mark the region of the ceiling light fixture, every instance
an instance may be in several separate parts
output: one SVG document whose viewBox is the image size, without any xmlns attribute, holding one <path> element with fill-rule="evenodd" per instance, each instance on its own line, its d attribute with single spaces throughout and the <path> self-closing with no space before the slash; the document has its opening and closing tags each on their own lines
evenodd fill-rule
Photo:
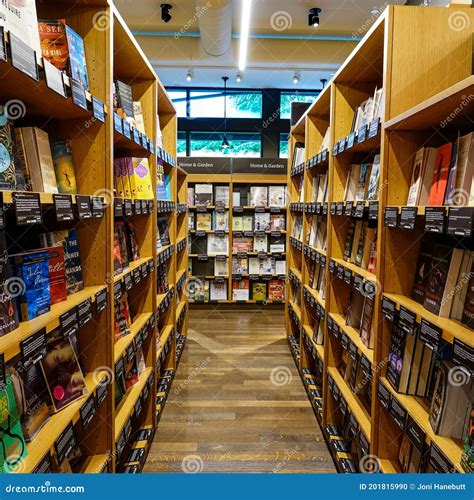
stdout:
<svg viewBox="0 0 474 500">
<path fill-rule="evenodd" d="M 243 77 L 241 73 L 239 71 L 236 76 L 236 80 L 239 84 L 242 81 Z"/>
<path fill-rule="evenodd" d="M 194 73 L 192 69 L 189 69 L 186 75 L 186 80 L 187 82 L 191 82 L 192 81 L 194 77 Z"/>
<path fill-rule="evenodd" d="M 169 11 L 172 9 L 172 5 L 167 3 L 163 3 L 160 5 L 161 9 L 161 17 L 164 22 L 167 23 L 172 19 L 172 17 Z"/>
<path fill-rule="evenodd" d="M 321 13 L 321 9 L 319 8 L 312 8 L 309 10 L 308 19 L 308 25 L 314 27 L 318 27 L 320 22 L 319 15 Z"/>
<path fill-rule="evenodd" d="M 249 35 L 250 17 L 252 4 L 252 0 L 243 0 L 242 8 L 241 25 L 240 39 L 239 60 L 239 70 L 244 71 L 246 67 Z"/>
<path fill-rule="evenodd" d="M 293 82 L 294 84 L 298 84 L 301 80 L 301 76 L 299 72 L 295 72 L 293 76 Z"/>
<path fill-rule="evenodd" d="M 224 133 L 223 140 L 221 146 L 222 148 L 226 149 L 230 147 L 230 145 L 227 139 L 227 118 L 226 114 L 227 94 L 227 82 L 229 79 L 229 77 L 225 76 L 226 77 L 222 77 L 222 78 L 224 82 Z"/>
<path fill-rule="evenodd" d="M 324 88 L 325 87 L 327 83 L 327 79 L 320 79 L 321 85 L 322 83 L 322 88 Z"/>
</svg>

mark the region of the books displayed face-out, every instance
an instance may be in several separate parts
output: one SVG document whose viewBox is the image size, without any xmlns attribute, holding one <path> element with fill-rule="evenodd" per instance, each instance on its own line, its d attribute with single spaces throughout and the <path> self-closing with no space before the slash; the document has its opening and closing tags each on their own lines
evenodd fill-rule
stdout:
<svg viewBox="0 0 474 500">
<path fill-rule="evenodd" d="M 19 2 L 0 2 L 0 18 L 5 31 L 13 34 L 20 39 L 39 54 L 41 54 L 40 40 L 38 32 L 36 4 L 35 0 L 26 0 Z"/>
<path fill-rule="evenodd" d="M 222 260 L 215 259 L 214 262 L 214 275 L 217 276 L 228 276 L 228 259 Z"/>
<path fill-rule="evenodd" d="M 296 143 L 295 146 L 293 153 L 292 164 L 292 168 L 293 168 L 305 162 L 305 149 L 304 144 L 300 143 Z"/>
<path fill-rule="evenodd" d="M 252 231 L 254 223 L 253 218 L 251 215 L 244 215 L 242 218 L 242 230 L 245 231 Z"/>
<path fill-rule="evenodd" d="M 215 189 L 215 205 L 218 206 L 228 206 L 229 204 L 229 186 L 216 186 Z"/>
<path fill-rule="evenodd" d="M 228 254 L 228 242 L 229 240 L 227 235 L 209 234 L 207 240 L 207 254 L 209 255 L 224 254 Z"/>
<path fill-rule="evenodd" d="M 75 80 L 81 83 L 84 88 L 84 90 L 89 91 L 89 85 L 88 76 L 85 53 L 83 38 L 70 27 L 71 26 L 65 25 L 67 41 L 68 41 L 69 56 L 70 76 Z"/>
<path fill-rule="evenodd" d="M 194 206 L 195 204 L 195 194 L 194 187 L 188 187 L 187 190 L 187 202 L 188 206 Z"/>
<path fill-rule="evenodd" d="M 72 151 L 71 141 L 67 140 L 56 141 L 51 144 L 52 157 L 57 185 L 59 192 L 69 194 L 77 194 L 77 190 L 75 172 Z"/>
<path fill-rule="evenodd" d="M 7 291 L 6 286 L 7 281 L 12 277 L 8 259 L 7 244 L 5 236 L 5 232 L 1 229 L 0 234 L 0 337 L 14 330 L 18 327 L 18 317 L 14 299 Z"/>
<path fill-rule="evenodd" d="M 443 205 L 445 197 L 449 174 L 452 163 L 452 157 L 453 147 L 452 143 L 447 143 L 437 149 L 436 156 L 430 190 L 427 205 Z"/>
<path fill-rule="evenodd" d="M 204 213 L 197 213 L 196 216 L 196 230 L 201 231 L 210 231 L 212 228 L 212 218 L 211 213 L 206 212 Z"/>
<path fill-rule="evenodd" d="M 195 195 L 195 204 L 199 206 L 211 206 L 214 204 L 213 189 L 213 184 L 196 184 L 194 189 Z"/>
<path fill-rule="evenodd" d="M 253 250 L 255 252 L 267 252 L 268 245 L 267 241 L 267 237 L 266 233 L 265 235 L 256 234 L 254 237 Z"/>
<path fill-rule="evenodd" d="M 268 191 L 268 205 L 272 207 L 286 207 L 286 186 L 269 186 Z"/>
<path fill-rule="evenodd" d="M 217 211 L 213 213 L 213 230 L 227 231 L 229 228 L 229 214 L 226 210 L 226 212 L 217 212 Z"/>
<path fill-rule="evenodd" d="M 233 297 L 232 295 L 233 300 L 238 301 L 245 301 L 249 300 L 249 279 L 243 279 L 239 280 L 232 280 L 232 291 Z"/>
<path fill-rule="evenodd" d="M 221 283 L 215 281 L 211 281 L 210 284 L 210 300 L 227 300 L 227 282 Z"/>
<path fill-rule="evenodd" d="M 255 231 L 266 231 L 270 230 L 270 214 L 269 212 L 265 212 L 263 213 L 255 213 L 254 223 L 254 227 Z"/>
<path fill-rule="evenodd" d="M 232 259 L 232 273 L 235 274 L 250 274 L 249 272 L 248 261 L 251 260 L 246 258 L 248 257 L 243 257 L 233 256 Z"/>
<path fill-rule="evenodd" d="M 268 186 L 250 186 L 250 192 L 249 205 L 253 207 L 263 207 L 267 206 L 268 202 Z"/>
</svg>

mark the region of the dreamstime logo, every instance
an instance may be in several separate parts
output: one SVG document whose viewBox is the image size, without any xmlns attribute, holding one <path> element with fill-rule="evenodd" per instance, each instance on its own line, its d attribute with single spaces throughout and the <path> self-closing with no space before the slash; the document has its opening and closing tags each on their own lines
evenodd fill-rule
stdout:
<svg viewBox="0 0 474 500">
<path fill-rule="evenodd" d="M 449 193 L 450 201 L 451 199 L 451 204 L 457 206 L 467 206 L 469 202 L 470 196 L 470 194 L 467 190 L 459 188 L 456 188 Z"/>
<path fill-rule="evenodd" d="M 455 11 L 450 14 L 448 18 L 448 25 L 451 30 L 456 31 L 462 31 L 469 28 L 471 22 L 469 16 L 467 12 L 461 11 Z"/>
<path fill-rule="evenodd" d="M 25 472 L 26 466 L 25 460 L 19 453 L 14 453 L 5 458 L 4 464 L 4 468 L 5 472 L 10 473 L 12 472 L 19 473 Z"/>
<path fill-rule="evenodd" d="M 4 293 L 12 299 L 13 299 L 22 295 L 26 292 L 26 284 L 21 278 L 17 277 L 11 277 L 6 280 L 4 284 Z"/>
<path fill-rule="evenodd" d="M 204 289 L 205 285 L 205 280 L 200 278 L 190 277 L 187 281 L 183 289 L 183 294 L 189 298 L 193 298 L 197 295 L 200 295 Z"/>
<path fill-rule="evenodd" d="M 292 376 L 291 372 L 289 368 L 285 366 L 279 366 L 272 369 L 270 375 L 270 380 L 273 385 L 280 387 L 287 385 L 292 381 Z"/>
<path fill-rule="evenodd" d="M 441 305 L 445 305 L 447 302 L 451 300 L 456 293 L 460 293 L 465 284 L 469 282 L 473 275 L 474 275 L 472 271 L 468 273 L 464 274 L 464 275 L 454 288 L 445 296 L 441 302 Z"/>
<path fill-rule="evenodd" d="M 365 22 L 362 26 L 352 33 L 352 38 L 354 39 L 358 38 L 364 34 L 372 25 L 376 19 L 377 19 L 387 6 L 389 4 L 386 2 L 379 7 L 376 7 L 371 10 L 371 15 Z"/>
<path fill-rule="evenodd" d="M 374 455 L 370 454 L 363 456 L 359 462 L 359 468 L 360 472 L 365 473 L 376 473 L 380 472 L 380 466 L 379 462 L 378 457 Z"/>
<path fill-rule="evenodd" d="M 272 29 L 279 32 L 291 29 L 293 22 L 291 15 L 285 11 L 278 11 L 273 13 L 271 17 L 270 22 Z"/>
<path fill-rule="evenodd" d="M 474 98 L 474 94 L 470 94 L 468 95 L 462 95 L 460 104 L 443 120 L 440 123 L 440 128 L 444 128 L 449 125 L 449 123 L 459 115 L 463 110 Z"/>
<path fill-rule="evenodd" d="M 22 118 L 26 115 L 26 107 L 24 103 L 20 100 L 16 99 L 13 99 L 6 102 L 4 106 L 5 112 L 6 117 L 10 120 L 14 120 Z"/>
<path fill-rule="evenodd" d="M 105 31 L 110 28 L 111 23 L 110 14 L 106 11 L 99 11 L 93 16 L 92 23 L 94 28 L 99 31 Z"/>
<path fill-rule="evenodd" d="M 456 387 L 460 387 L 465 385 L 470 382 L 471 378 L 470 374 L 464 370 L 461 366 L 455 366 L 450 369 L 448 373 L 448 380 L 449 384 Z"/>
<path fill-rule="evenodd" d="M 199 455 L 188 455 L 183 458 L 182 462 L 181 467 L 184 473 L 190 474 L 194 474 L 202 472 L 204 468 L 204 463 L 202 459 Z"/>
<path fill-rule="evenodd" d="M 293 449 L 285 451 L 285 455 L 281 461 L 272 469 L 272 473 L 277 473 L 281 471 L 284 467 L 286 463 L 290 462 L 293 457 L 297 455 L 300 450 L 300 448 L 297 444 Z"/>
<path fill-rule="evenodd" d="M 103 386 L 111 384 L 114 380 L 114 372 L 112 368 L 105 366 L 98 366 L 94 371 L 92 376 L 94 383 L 98 386 Z"/>
<path fill-rule="evenodd" d="M 199 19 L 211 6 L 210 2 L 209 1 L 203 6 L 199 6 L 201 7 L 196 8 L 196 11 L 192 18 L 177 32 L 174 35 L 174 39 L 178 39 L 192 27 L 193 27 Z"/>
<path fill-rule="evenodd" d="M 182 382 L 179 386 L 175 388 L 174 393 L 178 396 L 186 386 L 194 380 L 201 372 L 204 369 L 208 366 L 211 360 L 212 359 L 208 356 L 205 361 L 201 362 L 197 367 L 193 369 L 187 378 L 187 379 Z"/>
<path fill-rule="evenodd" d="M 103 203 L 104 207 L 106 207 L 110 206 L 113 202 L 114 197 L 113 196 L 113 192 L 110 190 L 103 188 L 105 189 L 100 189 L 95 192 L 94 191 L 93 197 L 98 197 L 103 199 Z"/>
<path fill-rule="evenodd" d="M 372 299 L 379 295 L 382 289 L 381 284 L 378 280 L 363 280 L 360 285 L 359 288 L 360 293 L 365 297 Z"/>
</svg>

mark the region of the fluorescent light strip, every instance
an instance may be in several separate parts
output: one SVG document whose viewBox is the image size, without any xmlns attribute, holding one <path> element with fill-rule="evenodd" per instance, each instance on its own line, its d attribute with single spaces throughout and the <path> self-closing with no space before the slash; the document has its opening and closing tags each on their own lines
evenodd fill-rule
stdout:
<svg viewBox="0 0 474 500">
<path fill-rule="evenodd" d="M 252 4 L 252 0 L 242 0 L 242 11 L 241 26 L 240 41 L 239 64 L 239 70 L 244 71 L 246 67 L 249 34 L 250 16 Z"/>
</svg>

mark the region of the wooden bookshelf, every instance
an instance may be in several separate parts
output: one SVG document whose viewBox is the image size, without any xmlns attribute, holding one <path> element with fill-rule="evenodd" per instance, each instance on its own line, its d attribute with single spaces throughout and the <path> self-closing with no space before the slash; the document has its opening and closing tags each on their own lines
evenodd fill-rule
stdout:
<svg viewBox="0 0 474 500">
<path fill-rule="evenodd" d="M 377 457 L 376 470 L 388 473 L 402 471 L 398 461 L 398 449 L 404 432 L 381 402 L 377 392 L 379 380 L 389 393 L 426 432 L 425 455 L 429 455 L 430 444 L 435 443 L 455 471 L 461 472 L 462 442 L 435 435 L 428 421 L 429 406 L 425 399 L 396 393 L 385 378 L 391 339 L 391 321 L 382 314 L 382 300 L 390 300 L 397 311 L 402 307 L 411 312 L 416 322 L 427 321 L 439 329 L 441 338 L 451 344 L 460 342 L 473 349 L 473 332 L 459 321 L 434 315 L 410 297 L 420 240 L 425 233 L 426 206 L 418 206 L 414 230 L 386 227 L 384 223 L 384 208 L 393 206 L 399 218 L 407 199 L 415 151 L 422 146 L 438 146 L 456 137 L 457 130 L 471 132 L 474 114 L 471 96 L 473 90 L 471 29 L 453 32 L 448 23 L 456 9 L 389 6 L 374 23 L 328 84 L 291 131 L 289 141 L 289 169 L 288 177 L 290 209 L 287 241 L 288 263 L 286 323 L 290 347 L 301 374 L 316 373 L 317 359 L 325 361 L 319 388 L 323 394 L 321 423 L 330 444 L 327 424 L 344 425 L 344 413 L 340 408 L 347 408 L 369 443 L 368 453 Z M 357 217 L 372 220 L 377 229 L 376 267 L 374 274 L 343 259 L 348 223 Z M 344 201 L 345 186 L 350 166 L 355 163 L 372 162 L 375 154 L 380 154 L 380 176 L 377 203 L 364 201 L 350 204 Z M 345 325 L 345 315 L 351 291 L 354 286 L 365 293 L 375 293 L 373 317 L 374 333 L 374 349 L 367 347 L 362 341 L 358 329 Z M 372 95 L 376 87 L 384 89 L 384 113 L 380 123 L 367 130 L 363 141 L 349 135 L 355 107 Z M 339 371 L 347 348 L 370 366 L 370 406 L 363 402 L 360 390 L 354 391 Z M 317 214 L 327 221 L 327 250 L 311 248 L 304 241 L 294 242 L 290 236 L 296 217 L 303 215 L 303 236 L 308 233 L 310 217 Z M 321 256 L 326 267 L 325 300 L 309 286 L 310 259 L 320 262 Z M 327 170 L 329 174 L 327 207 L 312 198 L 311 188 L 314 176 Z M 293 152 L 297 142 L 305 145 L 305 166 L 291 170 Z M 324 323 L 323 346 L 316 345 L 313 336 L 315 310 Z M 439 34 L 431 46 L 419 34 L 429 27 Z M 320 149 L 325 130 L 330 127 L 329 150 L 324 154 Z M 446 244 L 454 244 L 456 240 L 445 232 L 434 236 Z M 474 21 L 474 12 L 463 8 L 462 13 Z M 328 374 L 336 390 L 332 393 L 328 388 Z M 303 178 L 304 200 L 300 199 L 301 176 Z M 445 218 L 449 218 L 449 208 L 445 207 Z M 454 70 L 446 74 L 445 66 Z"/>
<path fill-rule="evenodd" d="M 76 228 L 85 289 L 67 297 L 66 301 L 53 305 L 50 311 L 30 321 L 22 321 L 14 331 L 0 338 L 0 352 L 7 364 L 21 355 L 23 341 L 44 330 L 46 338 L 61 325 L 61 316 L 89 302 L 91 306 L 90 320 L 77 329 L 80 364 L 86 380 L 87 394 L 51 417 L 33 440 L 27 444 L 28 455 L 11 472 L 33 472 L 50 455 L 55 463 L 57 441 L 71 423 L 76 443 L 81 448 L 82 458 L 73 471 L 91 473 L 120 472 L 126 454 L 132 446 L 135 432 L 144 425 L 157 430 L 156 389 L 163 370 L 170 369 L 173 374 L 177 364 L 175 335 L 185 336 L 187 327 L 187 264 L 186 173 L 176 166 L 177 117 L 174 107 L 156 73 L 113 4 L 107 1 L 77 2 L 71 10 L 65 2 L 37 1 L 38 19 L 64 19 L 84 40 L 90 90 L 86 94 L 87 110 L 76 105 L 70 94 L 72 81 L 64 74 L 67 97 L 62 97 L 49 88 L 41 70 L 44 66 L 42 58 L 38 58 L 39 83 L 13 67 L 10 59 L 0 62 L 0 93 L 2 104 L 12 99 L 22 101 L 26 110 L 14 126 L 38 126 L 48 132 L 50 139 L 70 139 L 72 144 L 78 195 L 69 195 L 73 215 L 71 221 L 57 222 L 55 215 L 55 197 L 50 193 L 37 193 L 43 222 L 20 227 L 15 224 L 15 191 L 1 191 L 5 218 L 5 231 L 10 240 L 18 240 L 21 249 L 37 248 L 38 233 Z M 150 167 L 153 190 L 149 201 L 125 199 L 114 190 L 114 159 L 123 156 L 147 158 Z M 115 78 L 132 86 L 133 99 L 141 103 L 145 132 L 137 137 L 114 116 L 112 88 Z M 114 228 L 120 220 L 132 223 L 135 230 L 140 258 L 114 274 Z M 114 379 L 115 369 L 122 358 L 133 356 L 138 344 L 144 351 L 145 369 L 116 406 Z M 131 333 L 115 341 L 114 318 L 116 294 L 119 288 L 127 288 L 132 316 Z M 157 291 L 157 272 L 166 262 L 169 287 L 167 308 L 162 309 Z M 168 200 L 156 200 L 157 172 L 158 162 L 169 177 L 170 195 Z M 169 221 L 169 245 L 157 249 L 157 217 L 163 213 Z M 87 426 L 82 425 L 82 414 L 92 397 L 96 397 L 95 415 Z M 86 197 L 91 206 L 91 217 L 82 217 L 79 212 L 79 195 Z M 97 118 L 92 106 L 93 100 L 104 108 L 104 120 Z M 156 347 L 159 338 L 167 341 L 166 348 Z M 97 29 L 94 25 L 100 19 L 107 21 Z M 162 145 L 157 141 L 159 125 L 161 132 Z M 9 34 L 5 32 L 5 44 L 9 45 Z M 160 358 L 158 351 L 167 352 Z"/>
<path fill-rule="evenodd" d="M 228 229 L 224 231 L 207 230 L 203 231 L 196 228 L 196 221 L 194 221 L 194 229 L 189 229 L 190 249 L 189 258 L 191 274 L 189 279 L 198 286 L 202 286 L 202 281 L 223 280 L 227 283 L 227 300 L 194 301 L 199 304 L 208 302 L 214 303 L 280 304 L 284 301 L 270 299 L 262 300 L 253 300 L 251 292 L 252 283 L 256 281 L 268 284 L 270 279 L 277 279 L 283 275 L 268 274 L 251 275 L 247 273 L 242 273 L 237 275 L 232 273 L 233 239 L 239 235 L 252 237 L 256 234 L 266 233 L 268 246 L 272 234 L 278 234 L 285 237 L 286 230 L 271 231 L 245 230 L 233 230 L 233 220 L 235 216 L 244 214 L 253 217 L 256 212 L 261 211 L 285 214 L 285 219 L 288 224 L 286 207 L 258 207 L 250 206 L 247 195 L 251 186 L 286 185 L 286 176 L 271 174 L 260 175 L 242 174 L 214 174 L 209 182 L 209 176 L 198 174 L 188 174 L 188 186 L 194 186 L 198 184 L 212 184 L 214 190 L 216 186 L 229 186 L 229 205 L 217 208 L 228 213 L 229 223 Z M 193 241 L 197 238 L 206 238 L 213 234 L 224 234 L 228 239 L 228 253 L 224 255 L 216 255 L 205 253 L 193 253 Z M 207 275 L 199 276 L 192 274 L 192 266 L 194 261 L 200 259 L 207 259 L 212 262 L 215 258 L 227 258 L 227 267 L 228 271 L 226 276 L 216 276 L 212 273 Z M 232 290 L 233 282 L 237 279 L 249 279 L 249 299 L 244 301 L 234 300 Z M 245 252 L 246 257 L 258 257 L 265 253 L 269 258 L 273 255 L 280 260 L 285 260 L 287 251 L 273 253 L 269 252 Z M 194 206 L 189 207 L 190 212 L 197 213 L 215 211 L 217 206 Z M 241 204 L 236 207 L 233 203 L 233 192 L 241 192 Z"/>
</svg>

